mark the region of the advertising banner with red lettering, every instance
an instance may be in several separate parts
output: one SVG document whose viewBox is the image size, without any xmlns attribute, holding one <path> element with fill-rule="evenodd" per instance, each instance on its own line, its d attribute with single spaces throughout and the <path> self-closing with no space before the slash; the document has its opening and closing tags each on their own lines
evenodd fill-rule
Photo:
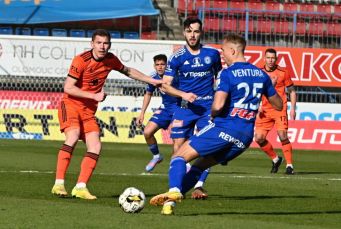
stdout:
<svg viewBox="0 0 341 229">
<path fill-rule="evenodd" d="M 338 87 L 341 87 L 341 53 L 340 49 L 293 48 L 279 47 L 274 47 L 277 51 L 278 60 L 277 62 L 279 66 L 287 68 L 291 74 L 292 79 L 295 85 L 308 86 Z M 248 46 L 245 51 L 245 55 L 248 61 L 258 66 L 264 65 L 264 51 L 270 47 L 252 46 Z M 221 45 L 211 45 L 219 49 L 220 49 Z"/>
</svg>

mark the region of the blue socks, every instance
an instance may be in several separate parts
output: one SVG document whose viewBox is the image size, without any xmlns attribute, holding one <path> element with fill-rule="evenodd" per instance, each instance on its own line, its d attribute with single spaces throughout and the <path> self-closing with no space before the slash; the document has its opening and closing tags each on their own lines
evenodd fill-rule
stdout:
<svg viewBox="0 0 341 229">
<path fill-rule="evenodd" d="M 204 174 L 202 170 L 197 167 L 193 166 L 192 166 L 188 173 L 186 173 L 183 179 L 182 184 L 182 188 L 181 192 L 184 194 L 190 190 L 192 188 L 193 188 L 196 183 L 200 180 L 201 180 L 202 174 Z M 208 172 L 204 176 L 204 181 L 206 180 Z"/>
<path fill-rule="evenodd" d="M 153 155 L 155 155 L 159 154 L 159 152 L 158 145 L 156 144 L 150 144 L 152 145 L 148 145 L 150 151 L 151 151 Z"/>
<path fill-rule="evenodd" d="M 181 157 L 176 157 L 172 159 L 170 163 L 169 174 L 169 188 L 178 188 L 181 192 L 182 188 L 183 179 L 186 173 L 186 161 Z"/>
</svg>

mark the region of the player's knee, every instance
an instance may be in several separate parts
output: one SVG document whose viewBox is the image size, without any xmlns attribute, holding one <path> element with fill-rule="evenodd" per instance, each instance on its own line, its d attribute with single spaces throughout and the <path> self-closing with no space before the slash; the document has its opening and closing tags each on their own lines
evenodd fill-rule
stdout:
<svg viewBox="0 0 341 229">
<path fill-rule="evenodd" d="M 263 135 L 255 134 L 254 138 L 256 142 L 260 145 L 264 143 L 265 141 L 265 137 Z"/>
</svg>

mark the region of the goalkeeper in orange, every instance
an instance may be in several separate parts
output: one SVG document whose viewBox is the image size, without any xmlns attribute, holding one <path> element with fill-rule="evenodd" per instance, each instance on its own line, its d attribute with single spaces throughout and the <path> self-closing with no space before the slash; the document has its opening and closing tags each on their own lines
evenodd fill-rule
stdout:
<svg viewBox="0 0 341 229">
<path fill-rule="evenodd" d="M 273 108 L 265 97 L 262 98 L 262 104 L 258 113 L 255 125 L 255 140 L 263 151 L 272 159 L 272 166 L 271 173 L 277 173 L 278 170 L 283 160 L 283 158 L 277 155 L 270 142 L 267 141 L 266 137 L 270 130 L 275 126 L 277 130 L 277 133 L 282 145 L 283 155 L 286 161 L 286 174 L 290 175 L 294 174 L 292 155 L 292 146 L 288 138 L 288 131 L 287 98 L 286 91 L 289 95 L 291 104 L 290 113 L 290 119 L 295 121 L 296 113 L 295 109 L 296 107 L 296 94 L 293 83 L 287 70 L 278 66 L 276 63 L 277 59 L 277 54 L 275 49 L 270 48 L 265 51 L 265 64 L 262 70 L 266 72 L 271 78 L 274 86 L 277 92 L 281 97 L 283 102 L 283 108 L 280 112 Z"/>
<path fill-rule="evenodd" d="M 64 84 L 64 94 L 58 110 L 58 114 L 61 132 L 65 134 L 66 139 L 59 151 L 57 161 L 56 176 L 55 183 L 51 191 L 54 194 L 63 197 L 68 195 L 64 185 L 65 175 L 71 160 L 72 154 L 79 139 L 83 140 L 86 145 L 86 152 L 81 163 L 80 172 L 76 186 L 72 190 L 72 196 L 83 199 L 93 200 L 97 197 L 92 195 L 87 188 L 87 184 L 90 179 L 95 168 L 101 151 L 100 130 L 95 117 L 95 113 L 97 109 L 98 103 L 105 99 L 105 94 L 103 88 L 106 79 L 110 71 L 114 70 L 122 73 L 131 78 L 155 85 L 161 84 L 162 80 L 155 80 L 133 68 L 127 67 L 113 54 L 109 52 L 111 44 L 110 39 L 110 35 L 106 30 L 98 29 L 92 34 L 91 49 L 76 56 L 73 60 L 67 77 Z"/>
</svg>

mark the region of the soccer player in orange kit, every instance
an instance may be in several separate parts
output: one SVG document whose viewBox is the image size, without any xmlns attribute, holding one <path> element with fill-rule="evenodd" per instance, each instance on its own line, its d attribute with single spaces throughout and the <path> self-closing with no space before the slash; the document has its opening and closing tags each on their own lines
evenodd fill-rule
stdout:
<svg viewBox="0 0 341 229">
<path fill-rule="evenodd" d="M 86 186 L 96 166 L 101 151 L 100 130 L 95 117 L 95 113 L 97 109 L 98 103 L 104 100 L 106 96 L 103 89 L 105 81 L 110 71 L 115 70 L 131 78 L 155 85 L 159 85 L 163 81 L 153 79 L 137 70 L 123 65 L 119 59 L 113 54 L 109 52 L 111 44 L 110 39 L 110 35 L 106 30 L 98 29 L 93 33 L 91 44 L 92 49 L 76 56 L 73 60 L 67 77 L 64 86 L 64 94 L 58 110 L 58 114 L 61 132 L 64 132 L 66 139 L 58 154 L 55 183 L 51 191 L 54 194 L 63 197 L 68 195 L 64 185 L 65 174 L 69 166 L 73 151 L 79 139 L 83 140 L 86 144 L 87 150 L 81 163 L 80 172 L 76 186 L 72 190 L 72 196 L 83 199 L 93 200 L 97 198 L 89 192 Z"/>
<path fill-rule="evenodd" d="M 277 53 L 275 49 L 270 48 L 265 51 L 265 64 L 262 70 L 266 72 L 271 78 L 274 86 L 277 92 L 281 97 L 283 102 L 283 108 L 280 112 L 273 108 L 265 97 L 262 98 L 262 104 L 258 113 L 255 125 L 255 140 L 263 151 L 272 159 L 272 166 L 271 173 L 277 173 L 278 169 L 282 162 L 283 158 L 277 155 L 270 142 L 267 141 L 266 137 L 269 131 L 275 126 L 277 130 L 277 133 L 282 145 L 283 155 L 286 161 L 286 174 L 290 175 L 294 174 L 292 158 L 292 146 L 288 138 L 287 132 L 288 128 L 287 101 L 286 89 L 289 95 L 291 104 L 290 113 L 290 119 L 295 121 L 296 115 L 296 94 L 292 80 L 287 70 L 278 66 L 276 63 L 277 59 Z"/>
</svg>

